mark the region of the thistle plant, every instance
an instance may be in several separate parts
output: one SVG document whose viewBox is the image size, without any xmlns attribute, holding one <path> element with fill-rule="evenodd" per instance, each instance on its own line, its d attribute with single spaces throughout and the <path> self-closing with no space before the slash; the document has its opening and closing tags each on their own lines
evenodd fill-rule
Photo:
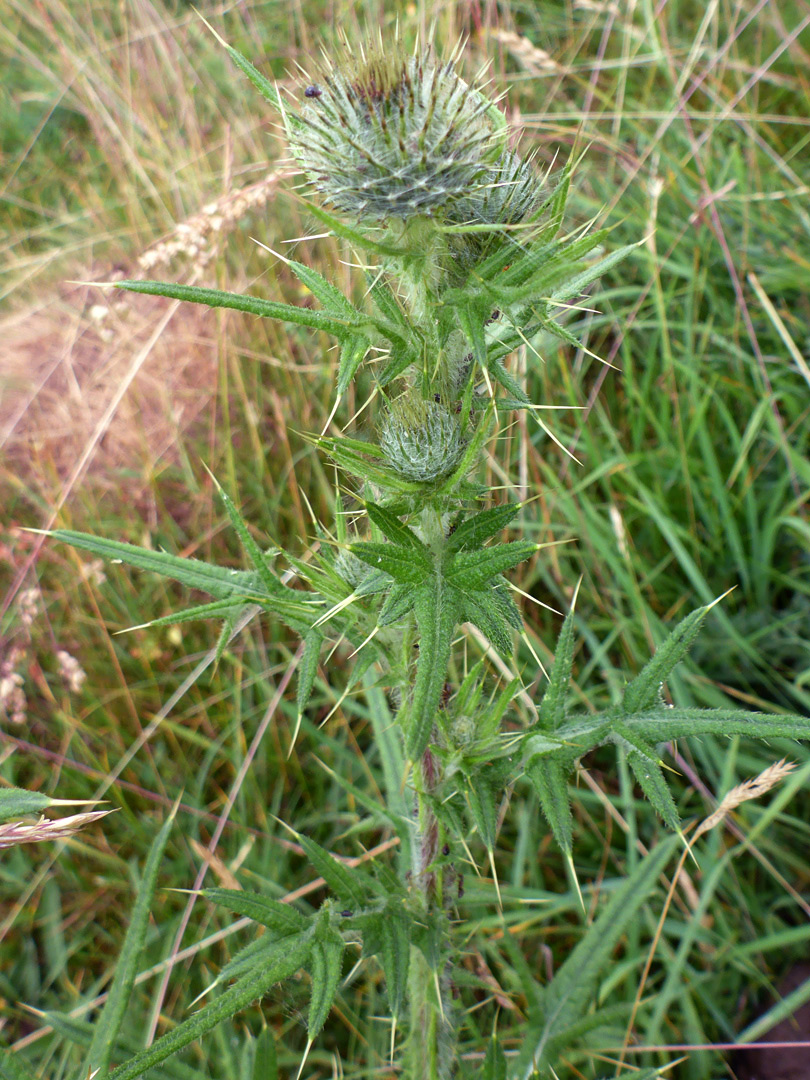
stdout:
<svg viewBox="0 0 810 1080">
<path fill-rule="evenodd" d="M 573 607 L 565 619 L 550 672 L 525 724 L 516 723 L 516 701 L 527 697 L 521 677 L 503 678 L 524 623 L 510 591 L 510 575 L 544 545 L 501 535 L 530 511 L 525 503 L 495 497 L 481 479 L 499 428 L 518 410 L 540 424 L 540 403 L 532 402 L 508 358 L 543 334 L 577 344 L 557 314 L 633 248 L 596 257 L 607 241 L 606 230 L 563 232 L 573 160 L 550 179 L 515 151 L 503 114 L 481 79 L 461 78 L 458 53 L 445 57 L 431 44 L 412 53 L 378 42 L 344 54 L 305 76 L 295 94 L 286 98 L 241 54 L 225 45 L 233 62 L 282 118 L 292 156 L 304 173 L 318 224 L 364 256 L 367 302 L 359 307 L 312 267 L 286 260 L 320 306 L 302 307 L 212 289 L 150 281 L 119 282 L 119 288 L 243 311 L 327 333 L 340 347 L 334 411 L 361 368 L 373 378 L 374 404 L 354 430 L 309 437 L 340 474 L 333 523 L 325 523 L 311 557 L 258 544 L 237 507 L 237 492 L 218 491 L 250 567 L 241 571 L 62 529 L 53 537 L 101 556 L 174 579 L 212 598 L 152 624 L 194 619 L 222 619 L 218 656 L 250 613 L 281 620 L 303 640 L 296 693 L 299 722 L 306 715 L 323 651 L 345 642 L 352 657 L 346 688 L 383 687 L 394 716 L 385 805 L 344 781 L 354 798 L 385 816 L 400 843 L 400 862 L 350 869 L 305 834 L 295 837 L 332 895 L 313 913 L 259 894 L 219 888 L 204 890 L 208 900 L 266 929 L 218 975 L 223 990 L 147 1048 L 129 1057 L 118 1039 L 123 1010 L 102 1014 L 85 1065 L 121 1080 L 137 1078 L 304 968 L 311 983 L 306 1055 L 326 1022 L 352 952 L 381 964 L 391 1016 L 390 1061 L 407 1080 L 438 1080 L 458 1074 L 462 1057 L 484 1079 L 567 1076 L 588 1033 L 628 1020 L 628 1007 L 591 1009 L 600 974 L 682 838 L 679 816 L 661 761 L 667 740 L 702 735 L 809 738 L 810 721 L 735 710 L 670 707 L 661 688 L 694 641 L 709 608 L 701 606 L 678 625 L 614 705 L 602 712 L 571 712 L 568 694 L 576 642 Z M 576 881 L 569 777 L 585 753 L 606 743 L 620 748 L 642 791 L 674 835 L 651 851 L 616 891 L 552 979 L 545 981 L 515 952 L 527 1013 L 517 1050 L 507 1055 L 495 1032 L 483 1046 L 470 1040 L 460 962 L 466 939 L 461 868 L 483 854 L 492 870 L 492 911 L 500 909 L 495 860 L 502 795 L 517 783 L 529 783 Z M 139 934 L 145 933 L 143 894 L 115 983 L 119 1005 L 130 985 Z M 470 624 L 503 660 L 498 670 L 484 659 L 468 666 L 456 642 Z M 360 1074 L 364 1062 L 343 1062 L 345 1075 Z"/>
</svg>

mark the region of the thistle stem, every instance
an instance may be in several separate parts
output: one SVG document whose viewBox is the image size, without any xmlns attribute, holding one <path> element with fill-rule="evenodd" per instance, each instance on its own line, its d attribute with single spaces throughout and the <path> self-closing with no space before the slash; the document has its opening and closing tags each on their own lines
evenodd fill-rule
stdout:
<svg viewBox="0 0 810 1080">
<path fill-rule="evenodd" d="M 406 1057 L 407 1065 L 405 1075 L 409 1080 L 448 1080 L 455 1058 L 455 1038 L 448 978 L 446 969 L 450 950 L 448 921 L 444 910 L 442 872 L 435 864 L 441 840 L 441 828 L 433 810 L 431 795 L 440 780 L 440 763 L 427 749 L 420 760 L 417 788 L 419 832 L 414 851 L 412 882 L 427 920 L 437 928 L 435 945 L 436 967 L 432 966 L 418 947 L 412 945 L 409 972 L 410 1031 Z"/>
</svg>

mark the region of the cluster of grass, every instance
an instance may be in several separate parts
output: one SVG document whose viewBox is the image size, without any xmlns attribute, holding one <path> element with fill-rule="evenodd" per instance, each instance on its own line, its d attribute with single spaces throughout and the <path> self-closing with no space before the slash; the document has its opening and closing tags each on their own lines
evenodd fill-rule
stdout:
<svg viewBox="0 0 810 1080">
<path fill-rule="evenodd" d="M 508 7 L 367 5 L 370 18 L 400 19 L 407 37 L 435 20 L 441 42 L 467 33 L 470 70 L 486 57 L 541 165 L 582 148 L 570 228 L 596 217 L 616 226 L 611 243 L 646 242 L 566 318 L 590 352 L 547 344 L 514 357 L 536 400 L 564 408 L 506 429 L 493 484 L 518 476 L 521 494 L 536 498 L 520 520 L 524 536 L 572 542 L 543 551 L 519 583 L 535 599 L 565 611 L 580 575 L 576 693 L 583 703 L 609 703 L 678 616 L 732 588 L 668 690 L 680 704 L 742 704 L 767 711 L 810 711 L 810 420 L 807 114 L 806 4 L 568 4 L 513 1 Z M 389 836 L 335 777 L 373 791 L 384 767 L 372 747 L 389 722 L 383 695 L 341 697 L 340 654 L 324 667 L 298 743 L 287 757 L 296 708 L 287 682 L 297 647 L 279 626 L 251 624 L 212 668 L 210 625 L 115 633 L 178 608 L 172 587 L 112 566 L 99 584 L 76 552 L 46 547 L 18 528 L 52 523 L 239 564 L 240 555 L 201 462 L 237 497 L 259 540 L 309 548 L 334 496 L 335 477 L 297 432 L 320 431 L 331 409 L 335 358 L 315 334 L 219 313 L 186 324 L 182 308 L 165 331 L 194 368 L 204 406 L 188 426 L 167 410 L 160 443 L 128 417 L 129 430 L 76 425 L 87 469 L 66 474 L 42 434 L 28 430 L 27 455 L 16 443 L 25 415 L 5 441 L 14 448 L 0 474 L 5 516 L 3 657 L 17 645 L 28 705 L 26 720 L 0 729 L 0 778 L 72 798 L 106 797 L 119 812 L 65 846 L 14 848 L 0 862 L 0 1038 L 43 1076 L 71 1076 L 83 1029 L 23 1009 L 86 1011 L 107 984 L 148 845 L 176 796 L 182 797 L 143 963 L 144 972 L 189 946 L 163 988 L 160 969 L 140 983 L 131 1023 L 133 1045 L 173 1024 L 247 938 L 245 930 L 206 940 L 228 926 L 217 912 L 167 888 L 236 880 L 279 897 L 312 877 L 277 817 L 347 856 L 373 849 Z M 95 2 L 81 18 L 67 0 L 45 0 L 34 8 L 15 2 L 0 32 L 5 94 L 24 107 L 0 110 L 5 161 L 2 293 L 21 316 L 46 306 L 64 277 L 103 280 L 212 201 L 265 176 L 282 153 L 273 122 L 186 5 Z M 775 999 L 774 982 L 807 952 L 807 749 L 704 740 L 673 748 L 684 817 L 702 816 L 720 794 L 786 753 L 801 766 L 770 804 L 741 807 L 733 828 L 711 833 L 666 918 L 636 1024 L 639 1040 L 658 1044 L 727 1044 Z M 496 1008 L 506 1042 L 520 1031 L 522 955 L 534 971 L 559 964 L 579 934 L 578 901 L 528 788 L 514 790 L 499 842 L 498 870 L 507 910 L 522 914 L 505 927 L 474 837 L 464 905 L 475 931 L 464 968 L 481 1007 L 469 1015 L 470 1031 L 488 1032 Z M 576 866 L 589 910 L 656 838 L 660 827 L 612 750 L 585 759 L 576 802 Z M 249 237 L 278 250 L 286 239 L 315 233 L 288 179 L 263 209 L 246 215 L 202 272 L 204 283 L 300 301 L 297 282 Z M 234 45 L 279 79 L 318 48 L 311 29 L 358 26 L 349 3 L 243 3 L 220 24 Z M 347 981 L 308 1074 L 383 1075 L 389 1032 L 367 1018 L 385 1013 L 379 972 L 364 964 Z M 299 1000 L 290 988 L 212 1036 L 196 1059 L 213 1076 L 249 1075 L 254 1036 L 266 1022 L 278 1037 L 281 1075 L 294 1068 L 307 1039 Z M 632 1001 L 661 908 L 659 896 L 630 935 L 602 995 Z M 364 291 L 351 251 L 332 240 L 310 239 L 293 246 L 297 258 Z M 734 1075 L 722 1052 L 690 1052 L 672 1074 L 695 1080 Z M 43 611 L 29 629 L 21 625 L 15 593 L 35 554 Z M 525 600 L 531 645 L 548 660 L 560 617 Z M 59 677 L 56 650 L 69 650 L 88 673 L 75 693 Z M 599 1046 L 572 1076 L 590 1076 L 617 1048 Z M 135 448 L 127 464 L 104 465 L 110 438 Z M 537 664 L 521 644 L 514 662 L 532 692 Z M 153 274 L 181 281 L 195 272 L 193 255 Z M 359 392 L 336 415 L 342 425 L 366 402 Z"/>
</svg>

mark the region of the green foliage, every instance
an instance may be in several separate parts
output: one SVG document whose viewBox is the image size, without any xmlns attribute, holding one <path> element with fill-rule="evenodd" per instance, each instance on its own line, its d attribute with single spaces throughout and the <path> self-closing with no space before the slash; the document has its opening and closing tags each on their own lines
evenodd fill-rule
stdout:
<svg viewBox="0 0 810 1080">
<path fill-rule="evenodd" d="M 556 319 L 565 306 L 639 248 L 632 242 L 602 256 L 607 230 L 560 234 L 574 166 L 570 161 L 549 191 L 529 163 L 504 147 L 505 119 L 492 102 L 429 49 L 411 58 L 398 41 L 389 54 L 376 44 L 360 61 L 346 57 L 291 103 L 235 48 L 226 52 L 270 104 L 281 111 L 294 155 L 330 205 L 353 216 L 350 224 L 316 206 L 311 213 L 333 236 L 379 262 L 365 269 L 368 291 L 360 307 L 317 270 L 293 259 L 282 260 L 321 306 L 314 308 L 182 284 L 123 281 L 121 289 L 244 312 L 326 334 L 340 345 L 334 380 L 337 397 L 373 382 L 382 405 L 376 436 L 307 437 L 339 467 L 344 482 L 334 533 L 320 527 L 315 548 L 264 551 L 234 501 L 219 488 L 225 513 L 252 569 L 242 570 L 58 529 L 54 538 L 101 557 L 168 578 L 215 598 L 146 624 L 152 629 L 197 618 L 225 619 L 216 658 L 222 657 L 239 618 L 255 607 L 291 629 L 305 643 L 298 662 L 296 725 L 311 734 L 324 697 L 317 675 L 325 647 L 350 643 L 355 664 L 345 678 L 345 695 L 363 681 L 365 702 L 346 707 L 371 725 L 369 757 L 380 756 L 384 803 L 334 768 L 324 770 L 352 802 L 347 835 L 361 837 L 370 823 L 394 825 L 403 850 L 399 879 L 384 862 L 370 872 L 344 863 L 312 838 L 295 831 L 295 840 L 331 895 L 312 916 L 257 891 L 204 889 L 207 900 L 269 930 L 223 964 L 214 983 L 234 984 L 111 1074 L 125 1080 L 161 1064 L 305 968 L 309 973 L 307 1049 L 320 1037 L 338 991 L 347 944 L 380 961 L 390 1014 L 408 1029 L 409 1080 L 444 1080 L 456 1061 L 464 1008 L 464 916 L 452 913 L 463 892 L 457 852 L 484 844 L 493 872 L 505 794 L 524 773 L 570 866 L 576 833 L 567 778 L 583 756 L 602 745 L 617 746 L 651 806 L 671 829 L 679 829 L 679 814 L 656 747 L 675 738 L 708 734 L 810 739 L 810 721 L 799 717 L 667 705 L 661 689 L 687 654 L 712 605 L 707 604 L 682 621 L 608 707 L 569 710 L 579 627 L 572 606 L 558 639 L 551 675 L 532 724 L 503 723 L 522 689 L 518 677 L 496 681 L 493 667 L 472 663 L 455 643 L 464 623 L 473 623 L 509 665 L 522 619 L 508 592 L 507 574 L 543 547 L 530 539 L 488 543 L 512 522 L 525 503 L 485 506 L 485 453 L 503 413 L 538 409 L 521 374 L 503 361 L 520 346 L 554 338 L 579 349 L 579 335 Z M 625 1006 L 590 1008 L 613 951 L 648 897 L 676 843 L 672 838 L 661 843 L 614 889 L 606 907 L 550 981 L 522 988 L 530 1010 L 516 1062 L 508 1062 L 494 1034 L 486 1045 L 484 1080 L 548 1075 L 592 1034 L 628 1013 Z M 91 1032 L 62 1018 L 58 1022 L 107 1069 L 114 1056 L 133 1051 L 117 1037 L 150 902 L 143 887 L 107 1006 Z M 275 1041 L 266 1030 L 256 1046 L 246 1039 L 245 1076 L 279 1075 Z M 508 892 L 504 918 L 524 918 Z M 322 745 L 339 758 L 339 741 L 323 734 Z M 275 558 L 291 567 L 282 582 Z M 480 1049 L 487 1039 L 468 1023 Z M 505 950 L 517 950 L 507 926 Z M 147 870 L 153 885 L 157 854 Z"/>
<path fill-rule="evenodd" d="M 103 1080 L 107 1077 L 116 1040 L 125 1023 L 126 1015 L 149 923 L 151 906 L 154 898 L 161 861 L 170 836 L 175 816 L 174 811 L 168 818 L 152 843 L 137 898 L 133 907 L 129 925 L 122 950 L 118 958 L 112 983 L 104 1006 L 93 1027 L 93 1035 L 86 1057 L 84 1067 L 88 1074 L 98 1075 Z"/>
</svg>

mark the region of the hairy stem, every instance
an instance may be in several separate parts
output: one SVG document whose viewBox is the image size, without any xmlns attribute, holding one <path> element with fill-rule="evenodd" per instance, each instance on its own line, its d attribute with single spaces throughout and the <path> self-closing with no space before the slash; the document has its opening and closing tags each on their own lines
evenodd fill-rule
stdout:
<svg viewBox="0 0 810 1080">
<path fill-rule="evenodd" d="M 410 1080 L 445 1080 L 450 1077 L 455 1059 L 455 1027 L 453 1023 L 448 971 L 450 950 L 449 923 L 444 910 L 441 868 L 436 865 L 443 833 L 432 808 L 431 795 L 440 780 L 440 764 L 430 750 L 426 750 L 420 763 L 417 787 L 419 831 L 417 842 L 414 846 L 414 865 L 412 873 L 412 884 L 428 922 L 437 928 L 433 951 L 434 963 L 429 963 L 423 952 L 414 945 L 411 950 L 409 981 L 410 1027 L 406 1058 L 406 1077 Z"/>
</svg>

